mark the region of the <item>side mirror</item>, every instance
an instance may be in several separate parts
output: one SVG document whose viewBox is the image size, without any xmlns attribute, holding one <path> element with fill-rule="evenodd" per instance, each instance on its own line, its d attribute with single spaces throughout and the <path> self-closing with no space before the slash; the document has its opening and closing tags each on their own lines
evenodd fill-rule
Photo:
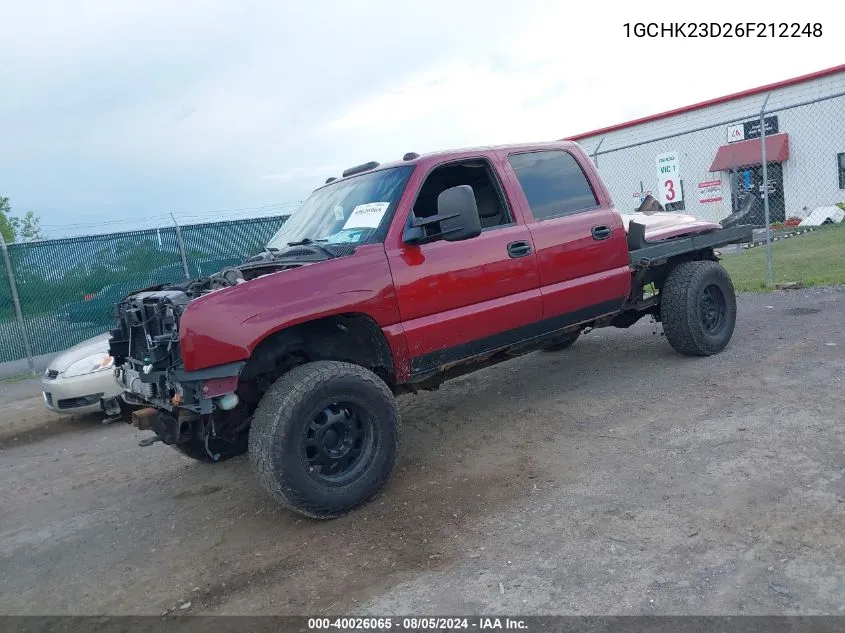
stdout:
<svg viewBox="0 0 845 633">
<path fill-rule="evenodd" d="M 448 189 L 440 193 L 438 197 L 438 215 L 443 218 L 441 222 L 441 235 L 445 241 L 460 241 L 476 237 L 481 234 L 480 218 L 474 193 L 470 185 L 460 185 Z"/>
<path fill-rule="evenodd" d="M 406 243 L 421 244 L 441 239 L 452 242 L 470 239 L 478 236 L 481 232 L 480 219 L 474 193 L 470 185 L 460 185 L 445 190 L 438 195 L 437 206 L 437 215 L 424 218 L 416 218 L 412 216 L 412 220 L 406 228 L 403 234 L 403 239 Z M 439 224 L 440 233 L 427 234 L 426 227 Z"/>
</svg>

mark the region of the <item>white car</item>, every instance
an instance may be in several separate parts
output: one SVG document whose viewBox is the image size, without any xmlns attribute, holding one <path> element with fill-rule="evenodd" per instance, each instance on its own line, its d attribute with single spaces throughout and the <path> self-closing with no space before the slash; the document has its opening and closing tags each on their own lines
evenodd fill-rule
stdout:
<svg viewBox="0 0 845 633">
<path fill-rule="evenodd" d="M 108 351 L 109 334 L 103 334 L 85 341 L 61 353 L 52 359 L 42 377 L 42 388 L 45 407 L 58 413 L 75 414 L 102 411 L 109 415 L 117 415 L 121 410 L 121 400 L 122 388 L 114 376 L 113 360 Z"/>
</svg>

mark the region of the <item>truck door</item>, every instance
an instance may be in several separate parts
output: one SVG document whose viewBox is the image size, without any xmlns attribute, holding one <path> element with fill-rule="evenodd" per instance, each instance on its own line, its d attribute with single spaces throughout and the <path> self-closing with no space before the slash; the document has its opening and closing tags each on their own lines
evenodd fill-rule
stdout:
<svg viewBox="0 0 845 633">
<path fill-rule="evenodd" d="M 564 149 L 509 153 L 506 158 L 511 170 L 509 175 L 519 186 L 513 188 L 522 195 L 520 202 L 537 252 L 543 308 L 543 331 L 547 332 L 616 311 L 629 293 L 631 276 L 628 259 L 627 236 L 619 214 L 615 212 L 609 197 L 603 189 L 592 185 L 583 167 L 572 153 Z"/>
<path fill-rule="evenodd" d="M 475 194 L 483 231 L 478 237 L 458 242 L 437 241 L 420 245 L 404 244 L 399 237 L 385 244 L 411 360 L 411 377 L 423 376 L 445 365 L 499 348 L 537 334 L 542 311 L 537 258 L 530 232 L 508 200 L 493 163 L 493 156 L 480 155 L 441 164 L 431 168 L 416 192 L 411 213 L 418 217 L 428 217 L 437 213 L 437 196 L 448 187 L 470 184 Z"/>
</svg>

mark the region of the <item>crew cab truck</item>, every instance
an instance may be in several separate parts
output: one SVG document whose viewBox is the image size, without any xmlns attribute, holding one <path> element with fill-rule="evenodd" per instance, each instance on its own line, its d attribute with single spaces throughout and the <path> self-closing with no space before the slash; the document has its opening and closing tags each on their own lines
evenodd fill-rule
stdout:
<svg viewBox="0 0 845 633">
<path fill-rule="evenodd" d="M 683 355 L 711 355 L 720 352 L 732 337 L 736 314 L 735 291 L 713 248 L 751 238 L 751 226 L 724 226 L 681 215 L 649 211 L 660 206 L 650 198 L 640 214 L 620 215 L 588 155 L 574 142 L 559 142 L 443 152 L 424 156 L 411 153 L 390 164 L 369 163 L 350 169 L 316 189 L 258 256 L 208 277 L 153 287 L 131 294 L 119 303 L 109 345 L 128 401 L 147 406 L 133 414 L 133 424 L 156 433 L 141 444 L 161 441 L 199 461 L 216 462 L 247 451 L 259 483 L 279 502 L 305 516 L 322 519 L 338 517 L 367 502 L 384 486 L 396 464 L 401 429 L 395 395 L 437 388 L 444 380 L 539 349 L 560 350 L 573 344 L 583 330 L 607 326 L 626 328 L 648 314 L 662 323 L 669 344 Z"/>
</svg>

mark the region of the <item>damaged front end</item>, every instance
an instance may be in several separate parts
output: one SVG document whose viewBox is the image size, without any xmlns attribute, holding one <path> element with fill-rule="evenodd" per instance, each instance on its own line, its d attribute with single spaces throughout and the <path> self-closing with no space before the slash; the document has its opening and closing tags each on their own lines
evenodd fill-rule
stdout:
<svg viewBox="0 0 845 633">
<path fill-rule="evenodd" d="M 278 251 L 270 250 L 249 259 L 240 266 L 223 270 L 210 276 L 151 287 L 129 295 L 116 306 L 116 325 L 111 331 L 110 352 L 114 359 L 116 380 L 123 386 L 125 400 L 130 404 L 145 408 L 133 415 L 133 423 L 141 429 L 156 432 L 144 445 L 161 440 L 196 458 L 213 461 L 246 451 L 245 441 L 252 414 L 266 386 L 261 380 L 244 381 L 239 378 L 245 362 L 237 362 L 191 371 L 185 370 L 180 343 L 180 321 L 191 303 L 203 296 L 246 283 L 261 276 L 324 261 L 328 258 L 353 253 L 355 248 L 326 254 L 327 247 L 300 245 Z"/>
<path fill-rule="evenodd" d="M 179 336 L 180 319 L 190 303 L 201 295 L 245 281 L 240 271 L 233 268 L 229 276 L 188 281 L 181 284 L 164 285 L 138 292 L 124 299 L 116 308 L 116 326 L 111 330 L 110 353 L 115 359 L 115 378 L 123 387 L 125 400 L 132 405 L 144 407 L 133 415 L 132 423 L 140 429 L 154 431 L 155 435 L 141 443 L 147 445 L 157 441 L 176 446 L 186 452 L 205 452 L 208 460 L 216 461 L 226 455 L 230 446 L 240 446 L 249 424 L 250 408 L 238 394 L 240 373 L 245 363 L 240 362 L 194 371 L 185 371 L 180 351 Z"/>
<path fill-rule="evenodd" d="M 126 398 L 134 404 L 148 403 L 167 411 L 183 408 L 198 414 L 209 414 L 218 407 L 228 411 L 237 405 L 237 378 L 244 363 L 234 363 L 192 372 L 185 371 L 181 359 L 179 340 L 179 320 L 192 298 L 182 290 L 166 289 L 136 293 L 118 305 L 118 325 L 111 331 L 110 352 L 115 360 L 115 376 L 124 388 Z"/>
</svg>

